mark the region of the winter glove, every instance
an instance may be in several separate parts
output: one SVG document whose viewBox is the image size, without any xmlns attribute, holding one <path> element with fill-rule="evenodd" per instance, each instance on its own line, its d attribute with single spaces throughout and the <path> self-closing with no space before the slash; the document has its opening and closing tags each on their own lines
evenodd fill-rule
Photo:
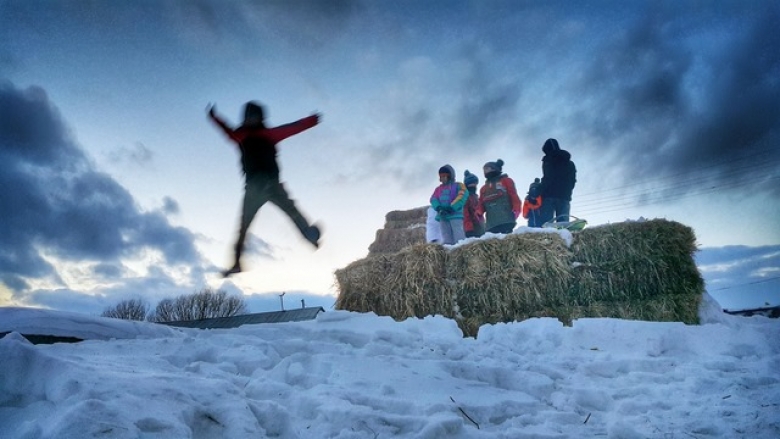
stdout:
<svg viewBox="0 0 780 439">
<path fill-rule="evenodd" d="M 442 212 L 446 215 L 450 215 L 455 213 L 455 211 L 451 206 L 447 206 L 443 208 Z"/>
<path fill-rule="evenodd" d="M 435 211 L 438 213 L 441 213 L 444 207 L 440 205 L 435 207 Z"/>
</svg>

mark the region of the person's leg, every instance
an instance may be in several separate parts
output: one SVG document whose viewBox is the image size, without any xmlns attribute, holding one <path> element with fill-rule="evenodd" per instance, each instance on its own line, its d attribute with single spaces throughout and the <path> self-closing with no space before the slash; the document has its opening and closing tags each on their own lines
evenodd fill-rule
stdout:
<svg viewBox="0 0 780 439">
<path fill-rule="evenodd" d="M 445 220 L 441 220 L 439 224 L 440 224 L 442 239 L 442 244 L 446 244 L 450 245 L 455 243 L 453 235 L 453 229 L 449 221 Z"/>
<path fill-rule="evenodd" d="M 508 234 L 512 232 L 516 224 L 517 223 L 510 223 L 506 224 L 502 224 L 494 227 L 489 230 L 489 232 L 499 234 Z"/>
<path fill-rule="evenodd" d="M 293 222 L 307 241 L 318 247 L 318 242 L 320 235 L 319 229 L 315 226 L 311 226 L 306 219 L 297 208 L 294 201 L 290 197 L 282 183 L 276 182 L 272 187 L 271 196 L 270 201 L 279 207 Z"/>
<path fill-rule="evenodd" d="M 465 233 L 463 227 L 463 219 L 453 219 L 449 221 L 452 232 L 453 243 L 456 243 L 466 238 Z"/>
<path fill-rule="evenodd" d="M 545 223 L 550 221 L 554 218 L 555 206 L 555 199 L 547 197 L 543 199 L 541 207 L 539 209 L 538 219 L 539 225 L 543 225 Z"/>
<path fill-rule="evenodd" d="M 242 212 L 238 236 L 234 248 L 234 265 L 223 273 L 224 277 L 241 271 L 240 259 L 244 249 L 244 244 L 248 230 L 257 212 L 268 200 L 268 188 L 263 182 L 255 180 L 248 180 L 245 186 L 245 191 L 242 208 Z"/>
<path fill-rule="evenodd" d="M 562 198 L 558 200 L 556 208 L 556 214 L 558 218 L 557 221 L 561 222 L 565 222 L 570 220 L 569 215 L 570 217 L 570 202 Z"/>
</svg>

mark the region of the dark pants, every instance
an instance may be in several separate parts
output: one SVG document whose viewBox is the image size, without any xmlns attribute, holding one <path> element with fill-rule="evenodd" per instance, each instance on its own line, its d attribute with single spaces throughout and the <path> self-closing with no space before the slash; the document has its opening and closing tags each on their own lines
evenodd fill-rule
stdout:
<svg viewBox="0 0 780 439">
<path fill-rule="evenodd" d="M 491 233 L 502 234 L 511 234 L 514 229 L 516 225 L 516 223 L 506 223 L 491 228 L 487 231 Z"/>
<path fill-rule="evenodd" d="M 267 202 L 271 202 L 277 206 L 291 219 L 302 234 L 309 226 L 308 222 L 299 211 L 283 186 L 276 178 L 260 174 L 247 178 L 243 203 L 241 221 L 238 237 L 235 247 L 235 264 L 238 264 L 243 251 L 245 239 L 250 225 L 259 209 Z"/>
<path fill-rule="evenodd" d="M 538 228 L 543 226 L 544 222 L 542 219 L 542 211 L 541 206 L 536 209 L 532 209 L 528 211 L 528 227 L 534 227 Z"/>
<path fill-rule="evenodd" d="M 569 221 L 570 209 L 570 201 L 560 198 L 544 197 L 542 203 L 540 217 L 540 225 L 553 220 L 556 222 Z"/>
</svg>

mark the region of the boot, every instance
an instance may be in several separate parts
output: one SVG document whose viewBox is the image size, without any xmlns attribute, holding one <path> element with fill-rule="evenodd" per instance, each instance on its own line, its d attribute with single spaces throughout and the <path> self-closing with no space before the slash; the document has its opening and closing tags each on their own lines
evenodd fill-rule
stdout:
<svg viewBox="0 0 780 439">
<path fill-rule="evenodd" d="M 320 230 L 316 225 L 312 225 L 307 227 L 302 230 L 302 233 L 307 241 L 308 241 L 317 248 L 319 247 L 318 241 L 320 237 Z"/>
</svg>

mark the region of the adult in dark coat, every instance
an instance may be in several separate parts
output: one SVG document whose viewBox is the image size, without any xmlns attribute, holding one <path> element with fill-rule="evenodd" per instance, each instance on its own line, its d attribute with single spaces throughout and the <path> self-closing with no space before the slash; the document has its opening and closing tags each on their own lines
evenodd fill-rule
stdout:
<svg viewBox="0 0 780 439">
<path fill-rule="evenodd" d="M 542 149 L 545 155 L 542 160 L 543 176 L 541 180 L 541 193 L 542 197 L 541 224 L 554 220 L 558 222 L 569 221 L 570 205 L 573 189 L 576 183 L 576 166 L 571 160 L 571 153 L 561 149 L 556 139 L 551 138 L 546 140 Z"/>
</svg>

